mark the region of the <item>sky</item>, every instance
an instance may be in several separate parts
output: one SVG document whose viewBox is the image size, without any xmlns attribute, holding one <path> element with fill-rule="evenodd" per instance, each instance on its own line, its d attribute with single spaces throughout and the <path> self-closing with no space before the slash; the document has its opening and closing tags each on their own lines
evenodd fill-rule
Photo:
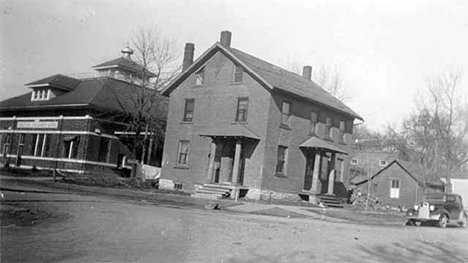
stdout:
<svg viewBox="0 0 468 263">
<path fill-rule="evenodd" d="M 186 41 L 195 43 L 195 58 L 219 40 L 220 31 L 227 30 L 232 32 L 232 46 L 279 66 L 286 67 L 293 61 L 301 65 L 311 65 L 313 70 L 324 66 L 337 68 L 344 77 L 346 85 L 352 90 L 353 98 L 345 103 L 365 119 L 365 124 L 372 129 L 383 130 L 385 126 L 398 124 L 414 110 L 414 101 L 419 91 L 424 90 L 426 77 L 453 68 L 461 68 L 465 73 L 463 87 L 468 91 L 468 1 L 463 0 L 423 1 L 370 1 L 348 0 L 307 1 L 179 0 L 136 0 L 0 0 L 0 90 L 1 100 L 28 92 L 24 84 L 58 73 L 66 74 L 92 71 L 91 67 L 120 56 L 120 51 L 131 38 L 132 34 L 141 28 L 157 28 L 163 36 L 176 40 L 181 52 Z"/>
</svg>

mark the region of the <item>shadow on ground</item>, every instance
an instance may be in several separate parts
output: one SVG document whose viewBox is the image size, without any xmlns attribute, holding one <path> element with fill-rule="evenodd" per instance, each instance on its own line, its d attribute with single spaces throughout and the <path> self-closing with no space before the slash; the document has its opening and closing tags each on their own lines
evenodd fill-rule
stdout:
<svg viewBox="0 0 468 263">
<path fill-rule="evenodd" d="M 410 245 L 407 245 L 399 243 L 394 243 L 386 245 L 380 245 L 369 247 L 365 247 L 361 245 L 358 246 L 358 250 L 364 253 L 368 257 L 378 262 L 468 262 L 468 252 L 457 249 L 438 241 L 434 242 L 420 240 Z"/>
</svg>

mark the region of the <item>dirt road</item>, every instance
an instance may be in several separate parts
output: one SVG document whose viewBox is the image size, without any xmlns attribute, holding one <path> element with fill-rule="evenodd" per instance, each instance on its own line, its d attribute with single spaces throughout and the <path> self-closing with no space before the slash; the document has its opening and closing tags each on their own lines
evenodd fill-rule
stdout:
<svg viewBox="0 0 468 263">
<path fill-rule="evenodd" d="M 456 228 L 443 229 L 431 227 L 389 227 L 327 222 L 308 218 L 285 218 L 204 210 L 184 207 L 155 205 L 143 200 L 127 200 L 91 195 L 84 195 L 34 186 L 9 188 L 7 182 L 2 182 L 2 212 L 9 211 L 8 217 L 28 212 L 34 224 L 18 226 L 8 218 L 2 217 L 1 240 L 1 262 L 8 262 L 222 262 L 468 262 L 468 230 Z"/>
</svg>

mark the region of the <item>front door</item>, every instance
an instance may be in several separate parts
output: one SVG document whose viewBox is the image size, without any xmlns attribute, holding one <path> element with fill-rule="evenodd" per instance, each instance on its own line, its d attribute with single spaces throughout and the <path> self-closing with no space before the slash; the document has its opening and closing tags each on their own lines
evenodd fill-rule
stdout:
<svg viewBox="0 0 468 263">
<path fill-rule="evenodd" d="M 304 181 L 304 185 L 303 190 L 308 191 L 310 191 L 312 186 L 312 182 L 314 167 L 315 158 L 315 154 L 308 152 L 306 156 L 306 165 Z"/>
</svg>

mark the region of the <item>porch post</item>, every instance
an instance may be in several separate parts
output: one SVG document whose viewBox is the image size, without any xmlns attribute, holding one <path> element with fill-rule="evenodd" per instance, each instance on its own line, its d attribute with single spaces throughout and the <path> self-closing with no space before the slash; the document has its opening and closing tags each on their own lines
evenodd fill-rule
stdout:
<svg viewBox="0 0 468 263">
<path fill-rule="evenodd" d="M 336 163 L 335 161 L 336 157 L 335 153 L 331 153 L 331 158 L 328 166 L 329 168 L 328 187 L 327 195 L 333 195 L 334 187 L 335 175 L 336 171 L 335 167 Z"/>
<path fill-rule="evenodd" d="M 242 143 L 241 139 L 237 139 L 236 142 L 235 152 L 233 170 L 232 183 L 234 184 L 238 184 L 239 176 L 239 170 L 240 156 L 242 148 Z"/>
<path fill-rule="evenodd" d="M 212 138 L 212 140 L 210 152 L 209 163 L 207 172 L 207 176 L 206 180 L 208 183 L 212 183 L 213 181 L 213 174 L 215 157 L 216 151 L 216 147 L 215 138 Z"/>
<path fill-rule="evenodd" d="M 332 169 L 330 172 L 328 182 L 328 189 L 327 194 L 329 195 L 333 195 L 334 187 L 335 171 L 335 169 Z"/>
<path fill-rule="evenodd" d="M 310 190 L 311 193 L 313 194 L 317 194 L 317 191 L 319 175 L 321 167 L 322 156 L 320 152 L 316 152 L 315 155 L 314 167 L 312 179 L 312 186 Z"/>
</svg>

